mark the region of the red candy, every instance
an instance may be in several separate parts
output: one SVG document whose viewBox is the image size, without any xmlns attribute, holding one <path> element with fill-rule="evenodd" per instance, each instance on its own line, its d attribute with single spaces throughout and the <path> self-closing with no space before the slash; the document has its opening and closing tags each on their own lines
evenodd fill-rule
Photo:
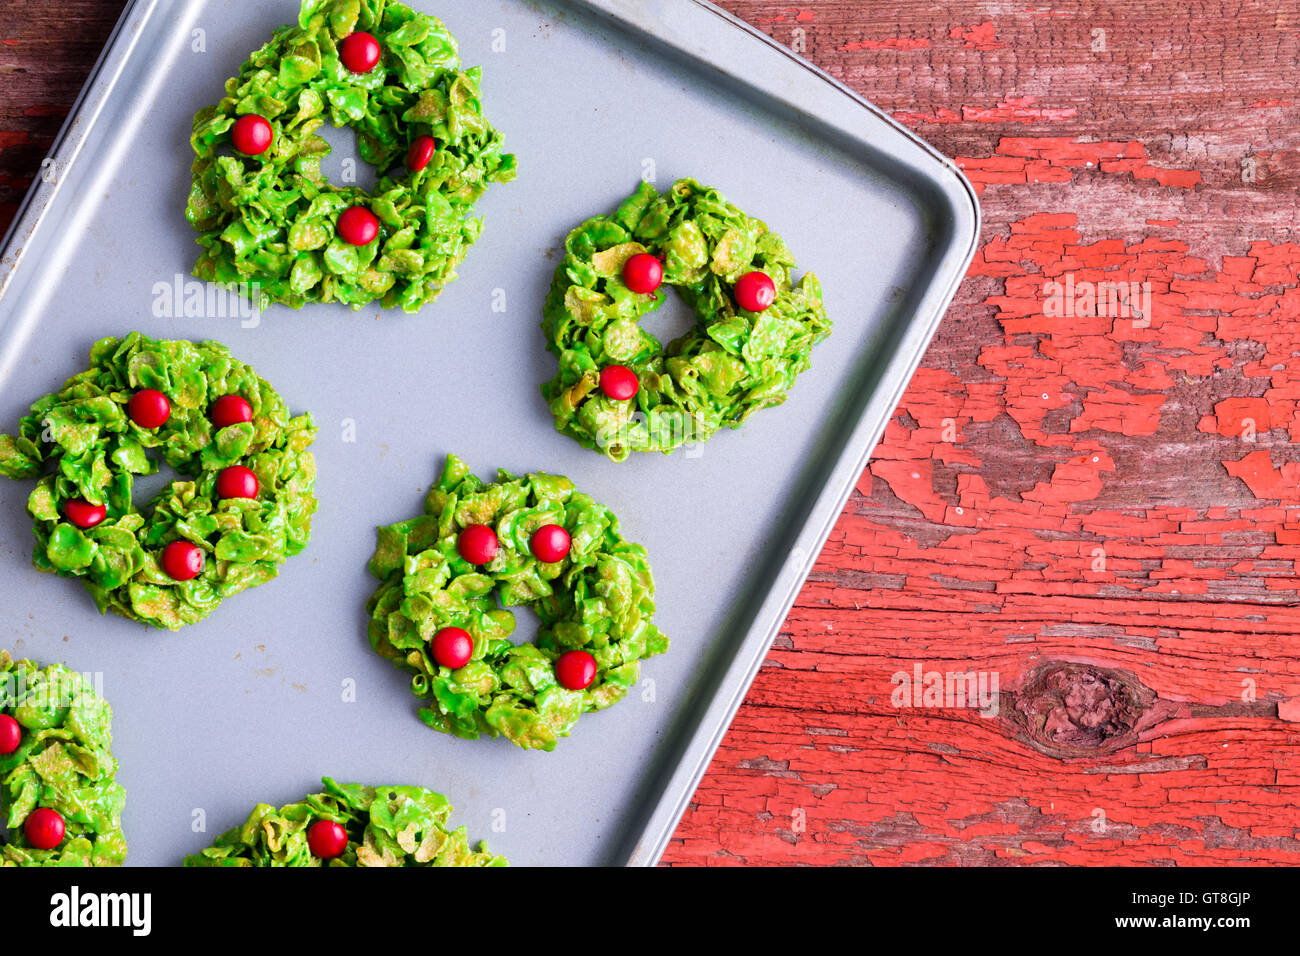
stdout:
<svg viewBox="0 0 1300 956">
<path fill-rule="evenodd" d="M 630 257 L 624 265 L 622 276 L 624 282 L 631 291 L 642 294 L 654 293 L 663 281 L 663 265 L 659 259 L 647 253 L 642 253 Z"/>
<path fill-rule="evenodd" d="M 541 561 L 547 563 L 555 563 L 561 561 L 568 555 L 571 545 L 571 539 L 569 533 L 560 525 L 550 524 L 538 528 L 531 537 L 530 544 L 533 554 Z"/>
<path fill-rule="evenodd" d="M 462 558 L 471 564 L 480 565 L 489 563 L 496 555 L 499 549 L 499 543 L 495 532 L 487 525 L 477 524 L 466 527 L 458 536 L 457 549 Z"/>
<path fill-rule="evenodd" d="M 341 41 L 338 48 L 340 60 L 347 69 L 354 73 L 367 73 L 377 65 L 381 57 L 381 46 L 374 36 L 366 32 L 359 31 L 351 34 Z"/>
<path fill-rule="evenodd" d="M 434 659 L 438 665 L 452 669 L 463 667 L 472 658 L 473 644 L 470 634 L 461 628 L 452 626 L 443 628 L 436 632 L 431 643 L 431 649 Z"/>
<path fill-rule="evenodd" d="M 40 850 L 54 849 L 62 842 L 66 829 L 63 817 L 55 810 L 48 808 L 39 808 L 32 811 L 25 820 L 24 829 L 26 837 L 33 848 Z"/>
<path fill-rule="evenodd" d="M 218 398 L 212 405 L 209 412 L 211 420 L 218 430 L 235 424 L 251 422 L 253 417 L 251 405 L 241 396 L 234 394 L 230 394 Z"/>
<path fill-rule="evenodd" d="M 245 466 L 235 465 L 224 469 L 217 475 L 216 490 L 218 497 L 222 499 L 245 498 L 256 498 L 259 492 L 259 482 L 254 472 Z"/>
<path fill-rule="evenodd" d="M 735 284 L 735 294 L 737 303 L 742 309 L 752 312 L 761 312 L 770 307 L 775 299 L 776 291 L 774 282 L 767 274 L 757 271 L 752 271 L 741 276 Z"/>
<path fill-rule="evenodd" d="M 66 519 L 78 528 L 89 529 L 104 521 L 107 515 L 107 510 L 104 504 L 95 505 L 88 502 L 82 497 L 68 500 L 64 505 L 63 512 Z"/>
<path fill-rule="evenodd" d="M 582 690 L 589 686 L 595 678 L 597 669 L 596 661 L 589 652 L 581 650 L 571 650 L 562 654 L 556 661 L 555 670 L 557 679 L 562 686 L 571 690 Z"/>
<path fill-rule="evenodd" d="M 165 546 L 161 555 L 161 565 L 165 573 L 176 581 L 188 581 L 202 573 L 205 562 L 204 552 L 197 545 L 185 540 L 176 540 Z"/>
<path fill-rule="evenodd" d="M 427 167 L 431 161 L 436 150 L 436 142 L 431 136 L 423 135 L 414 140 L 409 147 L 406 159 L 406 166 L 412 172 L 417 172 Z"/>
<path fill-rule="evenodd" d="M 370 210 L 362 206 L 352 206 L 339 215 L 337 229 L 338 235 L 346 242 L 355 246 L 366 245 L 375 239 L 379 231 L 379 220 Z"/>
<path fill-rule="evenodd" d="M 22 735 L 21 727 L 14 718 L 8 715 L 0 715 L 0 756 L 6 756 L 15 752 L 21 743 Z"/>
<path fill-rule="evenodd" d="M 128 414 L 132 421 L 141 428 L 151 429 L 159 427 L 166 423 L 170 416 L 170 403 L 166 395 L 159 391 L 151 389 L 145 389 L 134 394 L 128 404 Z"/>
<path fill-rule="evenodd" d="M 253 113 L 239 117 L 231 128 L 232 143 L 236 150 L 247 155 L 261 155 L 271 146 L 274 136 L 272 127 L 264 117 Z"/>
<path fill-rule="evenodd" d="M 600 389 L 609 398 L 619 401 L 626 401 L 632 399 L 637 393 L 639 389 L 639 381 L 635 373 L 624 365 L 610 365 L 601 370 L 599 380 Z"/>
<path fill-rule="evenodd" d="M 313 855 L 322 859 L 331 859 L 343 853 L 347 846 L 348 840 L 345 829 L 335 821 L 329 820 L 319 820 L 311 825 L 307 832 L 308 847 Z"/>
</svg>

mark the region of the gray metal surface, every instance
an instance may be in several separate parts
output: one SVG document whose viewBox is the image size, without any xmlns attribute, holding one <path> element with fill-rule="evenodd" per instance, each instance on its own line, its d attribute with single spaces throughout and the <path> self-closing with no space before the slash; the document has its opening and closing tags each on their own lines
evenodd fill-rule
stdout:
<svg viewBox="0 0 1300 956">
<path fill-rule="evenodd" d="M 128 796 L 125 824 L 132 865 L 172 865 L 239 821 L 256 801 L 289 802 L 314 789 L 317 777 L 426 785 L 449 795 L 459 823 L 517 864 L 647 864 L 656 862 L 967 267 L 978 232 L 978 205 L 955 167 L 842 87 L 713 7 L 695 0 L 415 0 L 413 5 L 441 16 L 460 40 L 464 62 L 484 64 L 484 103 L 521 163 L 518 181 L 493 188 L 480 206 L 487 228 L 451 289 L 418 316 L 330 307 L 269 310 L 257 325 L 236 318 L 165 316 L 156 289 L 186 279 L 197 248 L 182 214 L 189 183 L 188 121 L 277 25 L 294 19 L 297 0 L 133 0 L 36 188 L 10 234 L 0 265 L 0 429 L 11 430 L 29 403 L 81 369 L 94 339 L 137 329 L 153 336 L 221 340 L 317 422 L 320 510 L 308 552 L 285 565 L 279 579 L 228 601 L 207 621 L 174 634 L 150 631 L 116 616 L 98 617 L 80 585 L 30 568 L 29 483 L 0 481 L 0 647 L 100 674 L 115 711 L 116 750 Z M 412 516 L 449 450 L 487 478 L 498 468 L 560 472 L 619 513 L 627 536 L 648 546 L 658 586 L 658 621 L 673 640 L 671 652 L 644 665 L 642 686 L 614 709 L 585 717 L 554 753 L 526 753 L 502 741 L 462 742 L 421 725 L 403 676 L 367 648 L 363 604 L 374 583 L 365 572 L 376 525 Z M 538 329 L 540 308 L 565 232 L 586 216 L 611 209 L 649 171 L 661 187 L 684 175 L 712 184 L 784 236 L 803 268 L 820 274 L 835 327 L 787 402 L 699 448 L 612 464 L 555 433 L 537 388 L 554 370 Z M 649 321 L 662 333 L 690 320 L 681 306 Z M 522 612 L 518 634 L 528 639 L 536 625 Z M 338 182 L 341 156 L 324 167 Z"/>
</svg>

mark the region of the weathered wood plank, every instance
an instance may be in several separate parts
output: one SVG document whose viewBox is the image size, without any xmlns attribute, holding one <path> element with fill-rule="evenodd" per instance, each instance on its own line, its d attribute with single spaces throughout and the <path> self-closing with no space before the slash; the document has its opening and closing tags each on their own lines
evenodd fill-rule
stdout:
<svg viewBox="0 0 1300 956">
<path fill-rule="evenodd" d="M 1087 2 L 1018 11 L 998 4 L 952 3 L 937 21 L 932 4 L 769 3 L 735 0 L 722 4 L 808 56 L 959 160 L 982 193 L 986 244 L 697 796 L 666 859 L 676 863 L 1228 863 L 1300 861 L 1294 745 L 1300 682 L 1297 600 L 1296 398 L 1288 369 L 1297 337 L 1296 101 L 1286 87 L 1300 40 L 1300 7 L 1202 2 L 1170 12 Z M 1114 726 L 1111 696 L 1071 685 L 1078 706 L 1039 698 L 1039 721 L 1088 745 L 1066 760 L 1011 719 L 1022 685 L 1051 661 L 1079 662 L 1085 676 L 1127 675 L 1148 695 L 1131 727 Z M 891 676 L 922 671 L 996 673 L 1002 693 L 1001 716 L 987 720 L 963 708 L 896 707 Z M 1076 282 L 1150 281 L 1153 317 L 1046 316 L 1044 282 L 1070 274 Z"/>
</svg>

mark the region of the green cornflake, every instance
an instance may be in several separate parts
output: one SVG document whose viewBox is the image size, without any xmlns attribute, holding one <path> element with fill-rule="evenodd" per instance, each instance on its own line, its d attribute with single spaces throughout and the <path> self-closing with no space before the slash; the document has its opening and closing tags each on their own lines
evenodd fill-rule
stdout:
<svg viewBox="0 0 1300 956">
<path fill-rule="evenodd" d="M 39 479 L 27 502 L 36 538 L 32 563 L 39 570 L 80 579 L 102 613 L 110 609 L 146 624 L 174 630 L 210 614 L 223 599 L 274 578 L 281 563 L 306 547 L 315 506 L 315 461 L 309 450 L 316 431 L 309 415 L 291 417 L 280 395 L 219 343 L 157 340 L 136 333 L 99 340 L 91 349 L 89 369 L 68 380 L 60 391 L 35 401 L 15 436 L 0 435 L 0 476 Z M 178 583 L 158 564 L 163 547 L 179 538 L 189 540 L 205 551 L 205 570 L 193 580 Z M 167 394 L 172 408 L 168 422 L 156 429 L 143 429 L 130 420 L 127 406 L 134 392 L 152 388 Z M 214 491 L 219 471 L 239 463 L 255 472 L 261 487 L 257 499 L 219 499 Z M 240 395 L 252 405 L 253 421 L 215 430 L 208 415 L 211 402 L 230 393 Z M 181 475 L 139 509 L 133 499 L 134 479 L 157 473 L 159 458 Z M 106 519 L 85 531 L 62 519 L 64 504 L 75 497 L 107 507 Z"/>
<path fill-rule="evenodd" d="M 9 836 L 0 845 L 0 866 L 121 866 L 128 851 L 120 824 L 126 794 L 114 778 L 118 766 L 110 750 L 112 709 L 96 692 L 89 679 L 59 663 L 43 668 L 31 660 L 14 661 L 8 651 L 0 650 L 0 711 L 16 720 L 22 730 L 21 743 L 13 753 L 0 756 L 0 813 Z M 28 844 L 23 823 L 36 808 L 55 809 L 66 824 L 64 840 L 52 850 L 38 850 Z"/>
<path fill-rule="evenodd" d="M 470 847 L 464 826 L 450 831 L 446 825 L 453 809 L 444 796 L 424 788 L 409 786 L 369 787 L 358 784 L 339 784 L 327 777 L 322 780 L 326 792 L 310 795 L 300 802 L 277 809 L 267 804 L 256 805 L 245 823 L 218 837 L 212 846 L 184 860 L 185 867 L 466 867 L 507 866 L 506 858 L 489 853 L 481 842 L 475 850 Z M 348 845 L 341 855 L 325 861 L 311 854 L 306 834 L 313 824 L 321 820 L 337 821 L 347 833 Z"/>
<path fill-rule="evenodd" d="M 782 403 L 799 374 L 810 367 L 812 348 L 830 334 L 819 281 L 809 272 L 795 285 L 790 274 L 796 261 L 780 237 L 726 201 L 716 190 L 684 178 L 662 196 L 646 182 L 611 215 L 587 220 L 567 235 L 565 260 L 556 270 L 545 306 L 542 326 L 549 350 L 560 360 L 556 377 L 541 387 L 559 431 L 617 462 L 633 452 L 662 451 L 704 442 L 722 427 L 737 428 L 755 411 Z M 665 347 L 637 322 L 665 302 L 667 286 L 675 286 L 697 315 L 697 326 Z M 736 306 L 731 287 L 740 276 L 753 270 L 767 274 L 776 286 L 775 304 L 759 314 Z M 654 294 L 635 294 L 622 281 L 623 264 L 639 252 L 656 255 L 664 264 L 663 286 Z M 633 401 L 610 400 L 598 389 L 600 370 L 614 363 L 634 370 L 641 386 Z"/>
<path fill-rule="evenodd" d="M 258 287 L 261 307 L 273 301 L 297 308 L 309 302 L 339 302 L 358 309 L 374 301 L 415 313 L 455 278 L 455 270 L 482 231 L 482 220 L 473 216 L 473 205 L 490 184 L 515 178 L 515 156 L 503 152 L 500 134 L 483 117 L 479 87 L 481 68 L 461 69 L 456 41 L 438 19 L 386 0 L 304 0 L 296 25 L 281 27 L 226 84 L 226 97 L 195 114 L 191 142 L 196 156 L 187 214 L 203 249 L 192 274 L 225 287 Z M 373 193 L 328 183 L 318 165 L 331 148 L 315 132 L 324 122 L 356 129 L 361 157 L 381 174 Z M 353 74 L 339 61 L 338 43 L 355 30 L 373 33 L 383 50 L 381 62 L 366 74 Z M 230 144 L 232 127 L 240 115 L 262 115 L 274 129 L 271 147 L 258 157 L 238 154 Z M 353 205 L 366 205 L 381 222 L 377 238 L 356 248 L 335 235 L 339 214 Z M 403 164 L 409 144 L 421 135 L 432 136 L 438 147 L 428 167 L 412 175 Z"/>
<path fill-rule="evenodd" d="M 440 481 L 428 491 L 423 515 L 378 530 L 378 544 L 368 569 L 382 582 L 368 602 L 370 644 L 377 653 L 412 674 L 411 691 L 425 703 L 418 714 L 431 728 L 465 738 L 500 735 L 527 749 L 552 750 L 583 713 L 602 709 L 620 700 L 639 679 L 639 661 L 668 650 L 668 638 L 652 623 L 654 584 L 644 547 L 624 540 L 612 511 L 576 490 L 568 478 L 537 473 L 518 478 L 502 470 L 496 483 L 483 484 L 458 457 L 449 456 Z M 473 638 L 473 658 L 455 671 L 434 662 L 430 642 L 437 631 L 450 625 L 465 629 Z M 595 681 L 585 690 L 566 690 L 556 679 L 553 662 L 570 649 L 588 650 L 598 663 Z M 487 565 L 471 566 L 456 550 L 460 531 L 472 524 L 486 524 L 495 531 L 501 548 Z M 557 564 L 541 563 L 530 550 L 532 532 L 550 523 L 564 527 L 572 539 L 569 555 Z M 507 607 L 528 606 L 541 618 L 536 644 L 517 645 L 509 639 L 516 622 Z"/>
</svg>

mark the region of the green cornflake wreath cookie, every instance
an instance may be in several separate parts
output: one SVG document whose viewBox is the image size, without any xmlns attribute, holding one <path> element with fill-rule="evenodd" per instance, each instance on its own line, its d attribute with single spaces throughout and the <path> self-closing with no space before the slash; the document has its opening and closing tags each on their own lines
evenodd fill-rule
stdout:
<svg viewBox="0 0 1300 956">
<path fill-rule="evenodd" d="M 669 639 L 652 624 L 654 586 L 644 547 L 624 540 L 613 512 L 576 490 L 567 478 L 534 472 L 519 479 L 502 470 L 496 483 L 484 485 L 459 458 L 449 456 L 441 478 L 427 493 L 423 515 L 378 530 L 378 547 L 368 567 L 383 582 L 368 602 L 370 644 L 377 653 L 412 673 L 411 691 L 427 703 L 418 714 L 432 728 L 467 738 L 502 735 L 522 748 L 552 750 L 560 737 L 567 736 L 582 713 L 602 709 L 620 700 L 639 679 L 639 661 L 667 650 Z M 529 606 L 541 620 L 536 643 L 516 644 L 508 638 L 514 628 L 513 606 Z"/>
<path fill-rule="evenodd" d="M 402 786 L 374 788 L 356 784 L 339 784 L 327 777 L 323 779 L 325 791 L 278 809 L 264 803 L 256 806 L 244 824 L 218 837 L 211 847 L 185 859 L 185 867 L 475 867 L 508 865 L 505 858 L 489 853 L 481 842 L 476 850 L 470 848 L 464 826 L 451 831 L 445 827 L 453 808 L 442 795 L 420 787 Z"/>
<path fill-rule="evenodd" d="M 120 821 L 125 799 L 124 789 L 113 779 L 118 766 L 110 751 L 112 709 L 96 692 L 90 680 L 59 663 L 43 668 L 31 660 L 14 661 L 7 651 L 0 652 L 0 810 L 8 835 L 0 844 L 0 866 L 121 866 L 127 852 Z"/>
<path fill-rule="evenodd" d="M 491 183 L 515 178 L 515 156 L 503 153 L 500 136 L 483 116 L 479 94 L 480 68 L 461 69 L 456 42 L 439 20 L 387 0 L 304 0 L 297 25 L 281 27 L 226 84 L 226 97 L 195 114 L 191 141 L 196 157 L 187 214 L 203 249 L 193 275 L 223 285 L 258 286 L 262 306 L 271 300 L 297 308 L 309 302 L 341 302 L 358 309 L 375 300 L 414 313 L 455 278 L 455 270 L 483 228 L 471 207 Z M 319 162 L 331 147 L 313 132 L 324 122 L 356 129 L 361 158 L 381 175 L 374 192 L 331 185 L 320 173 Z"/>
<path fill-rule="evenodd" d="M 568 235 L 564 262 L 557 268 L 544 309 L 543 329 L 549 350 L 560 359 L 556 377 L 541 387 L 559 431 L 619 462 L 632 452 L 663 451 L 706 441 L 721 427 L 738 428 L 754 411 L 782 403 L 798 375 L 810 366 L 812 348 L 830 333 L 818 280 L 809 272 L 795 285 L 790 277 L 795 260 L 780 237 L 727 202 L 716 190 L 682 179 L 662 196 L 646 182 L 612 214 L 588 219 Z M 665 347 L 637 323 L 666 300 L 660 284 L 675 286 L 697 315 L 697 326 Z"/>
<path fill-rule="evenodd" d="M 281 562 L 306 547 L 314 508 L 315 461 L 308 450 L 316 432 L 309 415 L 291 418 L 281 397 L 221 343 L 155 340 L 133 332 L 122 338 L 104 338 L 91 347 L 90 367 L 32 405 L 15 436 L 0 434 L 0 474 L 12 478 L 40 478 L 28 501 L 36 539 L 32 562 L 38 570 L 80 579 L 99 607 L 154 626 L 173 629 L 202 620 L 225 598 L 274 578 Z M 159 458 L 181 475 L 140 508 L 133 499 L 134 478 L 157 473 Z"/>
</svg>

